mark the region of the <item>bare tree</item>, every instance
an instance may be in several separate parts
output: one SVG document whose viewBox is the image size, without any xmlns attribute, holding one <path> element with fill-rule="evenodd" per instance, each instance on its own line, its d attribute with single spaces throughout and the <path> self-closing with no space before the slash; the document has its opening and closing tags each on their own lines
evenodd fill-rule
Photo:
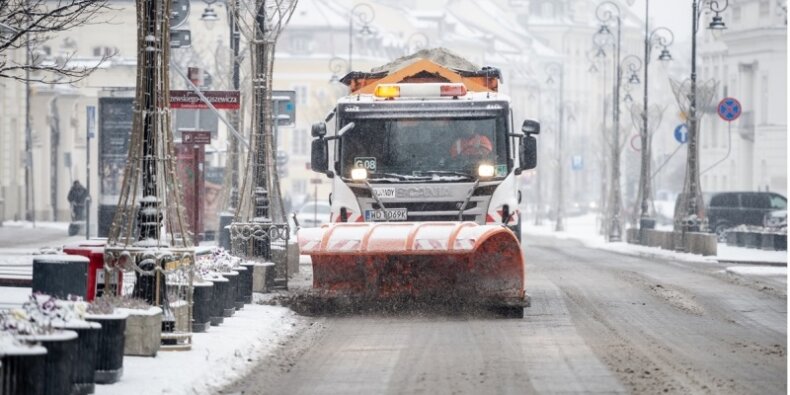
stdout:
<svg viewBox="0 0 790 395">
<path fill-rule="evenodd" d="M 87 77 L 115 53 L 105 53 L 90 64 L 77 64 L 72 61 L 76 53 L 72 51 L 54 61 L 42 59 L 44 54 L 41 50 L 43 44 L 55 34 L 83 25 L 99 23 L 98 18 L 108 7 L 108 0 L 0 0 L 0 77 L 25 81 L 48 83 L 74 83 Z M 9 55 L 16 50 L 25 52 L 26 56 L 21 60 Z"/>
</svg>

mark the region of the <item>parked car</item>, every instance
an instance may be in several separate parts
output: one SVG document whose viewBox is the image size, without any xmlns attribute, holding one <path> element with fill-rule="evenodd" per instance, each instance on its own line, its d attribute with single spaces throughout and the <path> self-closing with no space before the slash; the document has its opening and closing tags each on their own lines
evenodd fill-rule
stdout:
<svg viewBox="0 0 790 395">
<path fill-rule="evenodd" d="M 776 216 L 778 217 L 781 211 L 787 211 L 787 200 L 784 196 L 770 192 L 721 192 L 711 194 L 707 208 L 708 222 L 711 229 L 721 236 L 726 229 L 740 225 L 766 226 L 765 219 Z"/>
<path fill-rule="evenodd" d="M 330 223 L 331 208 L 328 202 L 320 201 L 316 202 L 309 202 L 303 205 L 297 214 L 296 219 L 300 227 L 317 227 L 325 223 Z"/>
</svg>

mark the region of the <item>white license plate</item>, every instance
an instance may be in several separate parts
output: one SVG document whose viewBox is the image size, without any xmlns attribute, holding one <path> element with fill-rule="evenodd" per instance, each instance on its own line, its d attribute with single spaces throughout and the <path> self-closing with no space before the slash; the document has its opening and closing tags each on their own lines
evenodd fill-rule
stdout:
<svg viewBox="0 0 790 395">
<path fill-rule="evenodd" d="M 378 210 L 365 210 L 365 222 L 390 221 L 407 221 L 407 208 L 392 208 L 394 209 Z"/>
</svg>

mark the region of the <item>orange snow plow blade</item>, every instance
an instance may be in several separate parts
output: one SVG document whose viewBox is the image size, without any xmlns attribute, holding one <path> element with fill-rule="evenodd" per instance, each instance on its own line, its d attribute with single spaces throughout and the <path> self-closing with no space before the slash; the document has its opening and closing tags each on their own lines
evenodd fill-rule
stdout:
<svg viewBox="0 0 790 395">
<path fill-rule="evenodd" d="M 299 229 L 298 237 L 300 253 L 312 257 L 314 290 L 336 296 L 358 296 L 381 298 L 402 296 L 425 297 L 456 295 L 513 306 L 524 306 L 528 304 L 524 289 L 524 263 L 519 242 L 511 231 L 501 226 L 476 224 L 471 222 L 443 222 L 389 223 L 338 223 L 316 228 Z"/>
</svg>

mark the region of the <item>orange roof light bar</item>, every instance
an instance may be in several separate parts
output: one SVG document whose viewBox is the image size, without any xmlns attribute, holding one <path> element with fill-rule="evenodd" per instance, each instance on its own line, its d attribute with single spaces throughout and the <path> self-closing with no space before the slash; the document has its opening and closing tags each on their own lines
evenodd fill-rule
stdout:
<svg viewBox="0 0 790 395">
<path fill-rule="evenodd" d="M 467 91 L 466 87 L 461 83 L 403 83 L 399 84 L 378 84 L 374 92 L 375 97 L 390 99 L 398 97 L 457 97 L 466 95 Z"/>
</svg>

